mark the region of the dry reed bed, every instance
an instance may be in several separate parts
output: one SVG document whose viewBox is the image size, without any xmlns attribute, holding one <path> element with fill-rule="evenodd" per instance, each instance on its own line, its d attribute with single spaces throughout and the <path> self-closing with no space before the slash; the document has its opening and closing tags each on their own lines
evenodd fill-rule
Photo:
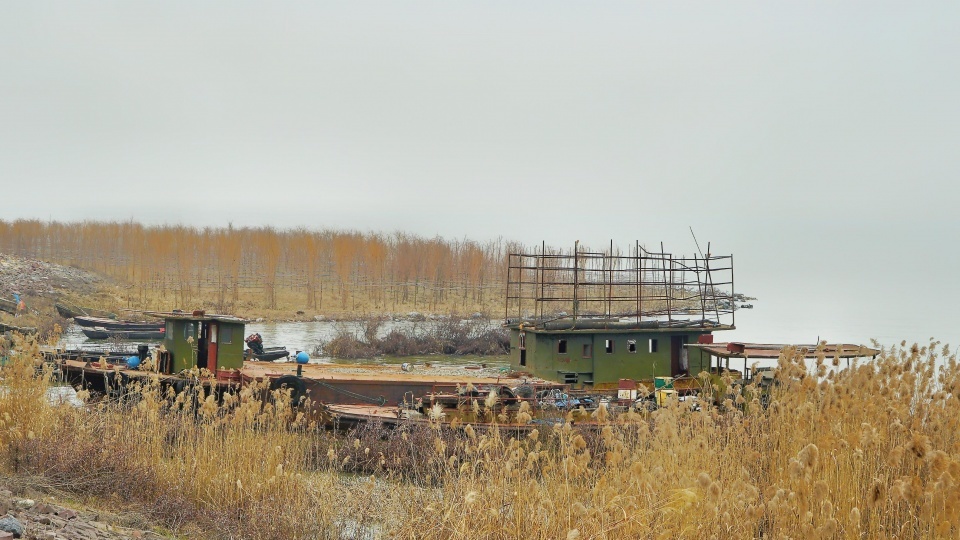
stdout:
<svg viewBox="0 0 960 540">
<path fill-rule="evenodd" d="M 427 325 L 392 330 L 381 337 L 380 330 L 386 319 L 379 317 L 366 317 L 360 320 L 360 335 L 351 327 L 340 325 L 335 336 L 330 340 L 317 345 L 314 353 L 339 358 L 370 358 L 376 356 L 405 356 L 438 354 L 443 355 L 504 355 L 509 353 L 509 336 L 507 330 L 488 319 L 478 319 L 462 320 L 458 317 L 450 316 Z"/>
<path fill-rule="evenodd" d="M 429 428 L 388 430 L 373 425 L 341 436 L 322 431 L 278 400 L 263 405 L 249 388 L 219 405 L 207 396 L 169 398 L 151 384 L 121 401 L 96 403 L 82 409 L 49 406 L 43 398 L 47 375 L 35 375 L 35 349 L 26 344 L 4 369 L 0 409 L 3 466 L 9 476 L 31 479 L 35 485 L 101 499 L 121 500 L 165 526 L 211 538 L 341 538 L 365 532 L 376 538 L 635 538 L 639 537 L 744 538 L 953 538 L 960 532 L 960 374 L 954 353 L 934 342 L 925 347 L 894 347 L 873 361 L 842 370 L 837 359 L 821 358 L 810 369 L 793 350 L 781 357 L 771 404 L 765 409 L 753 398 L 693 412 L 678 404 L 650 413 L 628 413 L 611 419 L 601 412 L 602 428 L 595 430 L 568 425 L 515 438 L 463 428 L 454 431 Z"/>
</svg>

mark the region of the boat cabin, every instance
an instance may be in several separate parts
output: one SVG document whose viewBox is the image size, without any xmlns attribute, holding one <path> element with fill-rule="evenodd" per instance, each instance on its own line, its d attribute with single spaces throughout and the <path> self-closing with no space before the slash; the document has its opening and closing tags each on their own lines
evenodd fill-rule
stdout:
<svg viewBox="0 0 960 540">
<path fill-rule="evenodd" d="M 222 371 L 242 368 L 244 359 L 244 333 L 246 320 L 228 315 L 207 314 L 203 311 L 195 311 L 191 313 L 174 312 L 170 313 L 146 313 L 165 319 L 165 337 L 163 343 L 164 352 L 160 355 L 159 369 L 161 373 L 174 374 L 195 368 L 206 369 L 214 373 Z"/>
<path fill-rule="evenodd" d="M 511 253 L 508 257 L 505 326 L 510 331 L 510 357 L 512 369 L 552 381 L 596 389 L 617 389 L 620 380 L 651 381 L 658 377 L 695 377 L 702 371 L 710 371 L 711 356 L 686 344 L 713 343 L 713 331 L 735 329 L 732 256 L 702 255 L 678 256 L 663 251 L 651 253 L 638 243 L 625 253 L 613 247 L 612 242 L 608 251 L 594 252 L 575 244 L 573 251 L 551 250 L 544 245 L 533 253 Z"/>
<path fill-rule="evenodd" d="M 660 377 L 680 378 L 711 370 L 711 357 L 700 349 L 689 349 L 686 344 L 712 342 L 712 328 L 660 328 L 655 324 L 638 324 L 625 323 L 604 328 L 585 323 L 584 327 L 571 326 L 561 329 L 551 329 L 549 324 L 541 327 L 518 324 L 510 327 L 510 353 L 511 367 L 514 371 L 527 372 L 534 376 L 571 385 L 599 389 L 614 389 L 620 379 L 647 381 Z"/>
</svg>

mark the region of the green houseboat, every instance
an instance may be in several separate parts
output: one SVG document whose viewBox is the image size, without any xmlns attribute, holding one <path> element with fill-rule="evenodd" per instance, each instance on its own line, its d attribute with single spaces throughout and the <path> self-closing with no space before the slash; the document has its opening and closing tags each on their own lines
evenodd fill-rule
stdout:
<svg viewBox="0 0 960 540">
<path fill-rule="evenodd" d="M 702 349 L 687 345 L 713 343 L 713 332 L 735 328 L 732 256 L 697 255 L 685 257 L 647 251 L 638 243 L 628 256 L 613 251 L 589 252 L 577 244 L 571 252 L 540 250 L 532 254 L 512 253 L 508 259 L 506 326 L 510 331 L 511 369 L 549 380 L 585 388 L 616 389 L 621 380 L 650 381 L 657 377 L 693 378 L 702 371 L 711 370 L 711 356 Z"/>
<path fill-rule="evenodd" d="M 712 331 L 733 328 L 729 326 L 699 327 L 671 327 L 661 328 L 656 325 L 625 323 L 604 328 L 586 324 L 582 327 L 572 326 L 552 330 L 549 324 L 538 326 L 521 322 L 511 326 L 511 366 L 516 371 L 528 372 L 537 377 L 573 385 L 605 389 L 615 388 L 620 379 L 630 379 L 639 381 L 652 380 L 656 377 L 689 377 L 711 369 L 711 357 L 700 349 L 691 349 L 685 346 L 692 343 L 712 343 Z"/>
</svg>

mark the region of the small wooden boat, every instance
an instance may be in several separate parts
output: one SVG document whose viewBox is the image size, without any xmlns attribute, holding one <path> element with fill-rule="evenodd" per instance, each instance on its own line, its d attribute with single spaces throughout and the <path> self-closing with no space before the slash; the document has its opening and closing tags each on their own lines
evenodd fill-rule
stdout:
<svg viewBox="0 0 960 540">
<path fill-rule="evenodd" d="M 59 315 L 67 319 L 72 318 L 78 315 L 82 315 L 84 313 L 71 307 L 60 303 L 55 303 L 55 307 Z"/>
<path fill-rule="evenodd" d="M 0 299 L 0 311 L 4 311 L 12 314 L 16 314 L 17 308 L 17 303 L 11 300 Z"/>
<path fill-rule="evenodd" d="M 0 334 L 8 332 L 15 332 L 23 334 L 33 334 L 37 332 L 37 329 L 32 327 L 21 327 L 0 323 Z"/>
<path fill-rule="evenodd" d="M 99 317 L 111 319 L 116 319 L 117 315 L 107 311 L 91 308 L 87 308 L 63 302 L 58 302 L 54 304 L 57 311 L 63 318 L 73 318 L 77 316 L 86 316 Z"/>
<path fill-rule="evenodd" d="M 63 350 L 51 348 L 42 348 L 41 352 L 46 360 L 51 361 L 59 361 L 68 360 L 88 362 L 95 362 L 104 361 L 111 365 L 118 365 L 122 364 L 131 356 L 139 356 L 141 352 L 136 349 L 117 350 L 113 350 L 106 348 L 95 348 L 69 349 Z"/>
<path fill-rule="evenodd" d="M 82 328 L 83 333 L 88 339 L 97 340 L 110 339 L 133 340 L 162 340 L 165 336 L 165 332 L 163 328 L 159 330 L 112 330 L 101 327 L 95 327 L 91 328 Z"/>
<path fill-rule="evenodd" d="M 78 315 L 73 317 L 75 323 L 82 327 L 91 328 L 99 327 L 109 330 L 136 331 L 151 331 L 158 332 L 165 328 L 165 323 L 162 321 L 133 321 L 113 320 L 105 318 Z"/>
<path fill-rule="evenodd" d="M 283 358 L 288 358 L 290 354 L 286 347 L 268 347 L 262 349 L 262 352 L 256 352 L 251 349 L 245 349 L 244 354 L 244 359 L 252 361 L 274 361 Z"/>
</svg>

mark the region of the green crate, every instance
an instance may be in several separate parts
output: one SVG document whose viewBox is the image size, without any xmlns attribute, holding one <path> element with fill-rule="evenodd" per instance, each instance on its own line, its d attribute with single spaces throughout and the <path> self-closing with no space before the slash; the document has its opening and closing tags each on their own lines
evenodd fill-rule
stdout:
<svg viewBox="0 0 960 540">
<path fill-rule="evenodd" d="M 674 389 L 674 379 L 671 377 L 655 377 L 654 381 L 655 383 L 655 389 Z"/>
</svg>

